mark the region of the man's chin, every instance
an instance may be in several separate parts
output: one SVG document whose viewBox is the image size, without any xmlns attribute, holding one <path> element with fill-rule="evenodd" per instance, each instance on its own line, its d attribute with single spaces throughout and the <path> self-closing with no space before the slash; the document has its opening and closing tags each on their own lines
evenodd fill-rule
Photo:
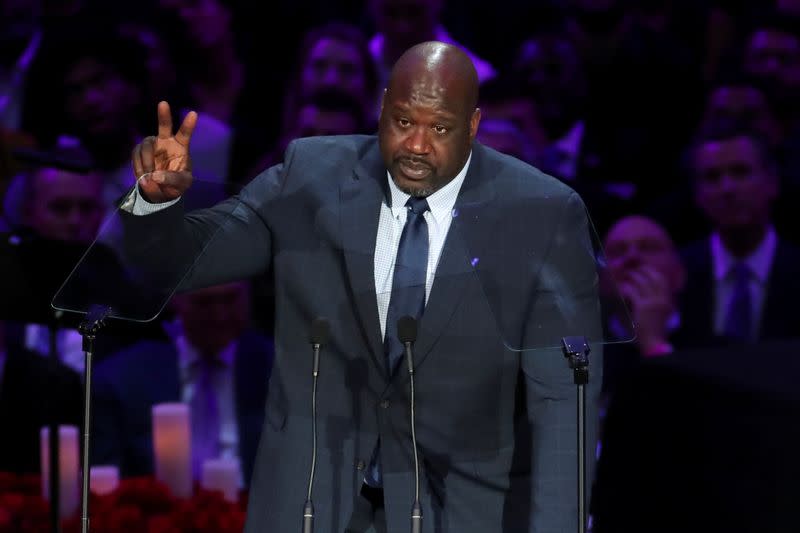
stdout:
<svg viewBox="0 0 800 533">
<path fill-rule="evenodd" d="M 412 180 L 404 178 L 399 178 L 401 179 L 394 178 L 395 185 L 403 192 L 413 197 L 421 198 L 430 196 L 435 190 L 427 180 L 424 182 L 416 182 Z"/>
</svg>

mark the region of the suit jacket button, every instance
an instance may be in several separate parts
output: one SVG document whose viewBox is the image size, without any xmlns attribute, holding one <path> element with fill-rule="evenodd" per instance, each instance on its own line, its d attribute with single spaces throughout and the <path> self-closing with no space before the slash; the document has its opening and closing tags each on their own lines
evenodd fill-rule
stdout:
<svg viewBox="0 0 800 533">
<path fill-rule="evenodd" d="M 380 403 L 380 407 L 384 409 L 387 409 L 389 406 L 389 401 L 387 400 L 382 400 Z"/>
<path fill-rule="evenodd" d="M 357 470 L 362 471 L 366 468 L 366 465 L 364 461 L 360 460 L 356 463 L 356 466 Z"/>
</svg>

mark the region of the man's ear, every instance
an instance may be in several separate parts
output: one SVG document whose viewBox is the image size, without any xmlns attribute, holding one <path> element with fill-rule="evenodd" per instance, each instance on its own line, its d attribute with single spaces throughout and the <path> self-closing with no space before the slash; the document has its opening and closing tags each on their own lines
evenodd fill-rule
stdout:
<svg viewBox="0 0 800 533">
<path fill-rule="evenodd" d="M 473 113 L 470 120 L 470 140 L 474 141 L 477 133 L 481 117 L 481 112 L 480 108 L 476 108 Z"/>
</svg>

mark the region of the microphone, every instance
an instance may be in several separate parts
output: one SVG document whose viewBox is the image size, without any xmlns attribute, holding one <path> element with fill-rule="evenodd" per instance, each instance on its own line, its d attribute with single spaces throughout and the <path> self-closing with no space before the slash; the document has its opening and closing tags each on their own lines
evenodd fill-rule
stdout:
<svg viewBox="0 0 800 533">
<path fill-rule="evenodd" d="M 414 457 L 415 475 L 415 497 L 412 505 L 411 518 L 411 533 L 421 533 L 422 529 L 422 521 L 423 517 L 419 497 L 419 490 L 420 486 L 419 477 L 419 464 L 416 437 L 415 422 L 415 399 L 414 376 L 412 345 L 416 340 L 417 334 L 417 320 L 410 316 L 403 316 L 398 321 L 398 337 L 405 349 L 405 355 L 409 373 L 410 381 L 410 416 L 412 441 Z"/>
<path fill-rule="evenodd" d="M 327 343 L 330 331 L 330 325 L 328 320 L 322 317 L 318 317 L 312 323 L 310 335 L 310 342 L 312 346 L 313 357 L 312 372 L 312 457 L 307 496 L 303 511 L 303 533 L 313 533 L 314 510 L 312 499 L 312 492 L 316 461 L 317 451 L 316 408 L 316 398 L 317 380 L 319 372 L 319 355 L 322 346 Z"/>
</svg>

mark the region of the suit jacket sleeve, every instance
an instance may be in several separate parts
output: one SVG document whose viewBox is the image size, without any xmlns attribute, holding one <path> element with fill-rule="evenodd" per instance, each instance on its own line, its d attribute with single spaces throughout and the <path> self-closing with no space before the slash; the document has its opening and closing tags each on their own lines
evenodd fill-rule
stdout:
<svg viewBox="0 0 800 533">
<path fill-rule="evenodd" d="M 587 492 L 592 480 L 597 430 L 597 408 L 602 380 L 602 344 L 595 342 L 602 338 L 596 271 L 590 236 L 590 227 L 584 205 L 577 193 L 571 193 L 559 215 L 540 278 L 531 316 L 537 327 L 530 329 L 525 341 L 527 350 L 521 353 L 527 411 L 532 430 L 532 477 L 530 530 L 537 533 L 554 532 L 569 532 L 577 530 L 577 388 L 567 361 L 558 345 L 561 337 L 573 335 L 586 336 L 592 346 L 590 358 L 590 382 L 587 388 Z"/>
<path fill-rule="evenodd" d="M 138 216 L 120 210 L 123 227 L 124 248 L 128 265 L 133 265 L 140 282 L 168 289 L 180 282 L 180 290 L 186 290 L 213 285 L 254 276 L 266 269 L 271 261 L 272 235 L 265 218 L 270 206 L 280 195 L 286 178 L 290 171 L 295 150 L 293 142 L 287 150 L 285 162 L 268 169 L 256 177 L 238 194 L 210 208 L 184 213 L 182 202 L 148 215 Z"/>
</svg>

